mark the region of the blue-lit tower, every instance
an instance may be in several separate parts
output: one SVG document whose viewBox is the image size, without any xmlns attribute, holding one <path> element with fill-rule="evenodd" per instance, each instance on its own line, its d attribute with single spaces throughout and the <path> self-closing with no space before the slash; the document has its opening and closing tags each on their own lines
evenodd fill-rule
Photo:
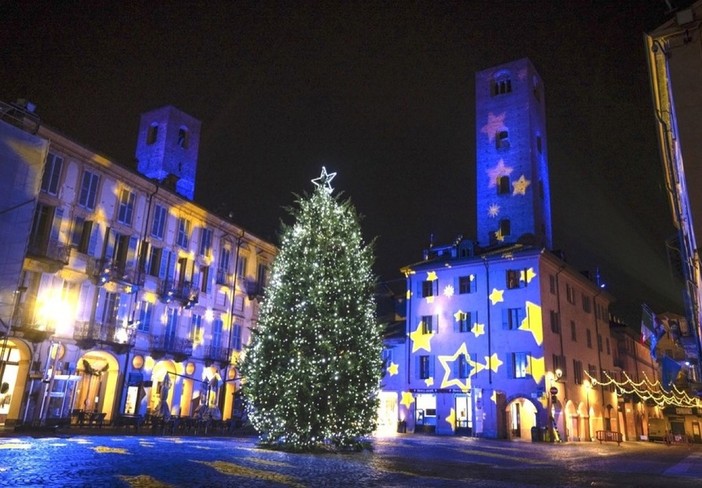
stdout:
<svg viewBox="0 0 702 488">
<path fill-rule="evenodd" d="M 520 242 L 548 248 L 552 247 L 551 213 L 548 175 L 544 93 L 542 80 L 530 61 L 525 58 L 487 69 L 476 74 L 476 141 L 477 241 L 482 247 Z"/>
<path fill-rule="evenodd" d="M 175 183 L 175 191 L 182 196 L 191 200 L 194 196 L 201 123 L 200 121 L 172 106 L 166 106 L 142 114 L 140 124 L 136 149 L 136 156 L 138 163 L 138 171 L 147 177 L 161 181 L 167 180 Z"/>
</svg>

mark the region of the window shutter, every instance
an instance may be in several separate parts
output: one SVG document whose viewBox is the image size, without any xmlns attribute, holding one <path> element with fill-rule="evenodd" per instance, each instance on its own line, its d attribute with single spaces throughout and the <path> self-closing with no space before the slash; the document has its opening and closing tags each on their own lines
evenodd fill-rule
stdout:
<svg viewBox="0 0 702 488">
<path fill-rule="evenodd" d="M 50 236 L 50 241 L 59 241 L 60 233 L 60 228 L 64 213 L 64 208 L 55 208 L 54 213 Z"/>
<path fill-rule="evenodd" d="M 98 290 L 98 297 L 96 311 L 95 315 L 97 323 L 102 323 L 102 318 L 104 310 L 105 302 L 106 292 L 104 288 L 100 287 Z"/>
<path fill-rule="evenodd" d="M 421 379 L 421 356 L 419 355 L 415 355 L 415 361 L 414 359 L 415 367 L 415 376 L 414 374 L 415 379 Z"/>
<path fill-rule="evenodd" d="M 89 255 L 93 257 L 97 257 L 96 250 L 97 252 L 97 246 L 101 230 L 100 229 L 100 224 L 95 222 L 92 226 L 87 250 Z"/>
<path fill-rule="evenodd" d="M 428 360 L 429 366 L 429 377 L 433 377 L 435 372 L 434 371 L 434 356 L 432 355 L 430 355 Z"/>
<path fill-rule="evenodd" d="M 515 378 L 514 372 L 515 370 L 515 353 L 510 353 L 507 358 L 508 359 L 507 363 L 508 369 L 507 367 L 508 378 L 512 379 Z"/>
<path fill-rule="evenodd" d="M 436 315 L 432 317 L 433 324 L 432 325 L 432 330 L 434 334 L 438 334 L 439 332 L 439 315 Z"/>
<path fill-rule="evenodd" d="M 158 273 L 159 278 L 163 280 L 167 279 L 167 274 L 170 257 L 170 251 L 166 249 L 162 249 L 161 260 L 159 271 L 159 275 Z"/>
<path fill-rule="evenodd" d="M 502 328 L 506 330 L 510 329 L 509 318 L 509 309 L 503 308 L 502 311 Z"/>
</svg>

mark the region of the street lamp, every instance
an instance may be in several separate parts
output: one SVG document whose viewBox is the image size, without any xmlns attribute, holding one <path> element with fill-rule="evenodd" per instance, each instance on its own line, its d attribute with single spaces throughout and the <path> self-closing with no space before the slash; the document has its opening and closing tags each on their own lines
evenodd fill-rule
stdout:
<svg viewBox="0 0 702 488">
<path fill-rule="evenodd" d="M 591 434 L 590 423 L 590 410 L 589 395 L 592 388 L 592 384 L 589 380 L 585 379 L 583 383 L 586 393 L 586 409 L 587 413 L 586 418 L 586 425 L 587 429 L 586 430 L 587 440 L 590 441 L 592 440 Z"/>
</svg>

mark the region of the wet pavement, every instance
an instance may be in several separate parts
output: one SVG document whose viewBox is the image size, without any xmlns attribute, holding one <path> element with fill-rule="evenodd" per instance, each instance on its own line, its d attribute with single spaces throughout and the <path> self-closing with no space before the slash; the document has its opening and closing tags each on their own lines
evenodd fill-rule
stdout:
<svg viewBox="0 0 702 488">
<path fill-rule="evenodd" d="M 656 487 L 700 486 L 702 482 L 702 446 L 664 445 L 644 442 L 617 444 L 579 443 L 553 444 L 498 441 L 472 438 L 401 435 L 373 440 L 374 450 L 360 453 L 332 454 L 295 454 L 259 449 L 253 437 L 173 437 L 103 433 L 103 435 L 71 435 L 37 437 L 6 435 L 0 439 L 0 486 L 41 487 L 228 487 L 314 487 L 357 486 L 380 487 L 429 487 L 452 486 L 491 487 L 533 486 Z"/>
</svg>

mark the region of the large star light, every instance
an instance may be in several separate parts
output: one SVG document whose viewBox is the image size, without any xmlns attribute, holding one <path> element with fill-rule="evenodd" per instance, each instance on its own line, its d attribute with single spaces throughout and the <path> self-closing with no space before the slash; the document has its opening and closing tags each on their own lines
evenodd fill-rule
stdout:
<svg viewBox="0 0 702 488">
<path fill-rule="evenodd" d="M 409 409 L 410 408 L 412 403 L 414 403 L 414 397 L 411 392 L 406 392 L 404 391 L 401 393 L 402 397 L 400 404 L 405 406 Z"/>
<path fill-rule="evenodd" d="M 427 274 L 427 281 L 434 281 L 438 279 L 437 275 L 435 271 L 428 271 Z"/>
<path fill-rule="evenodd" d="M 497 373 L 499 368 L 504 363 L 498 357 L 497 353 L 493 353 L 491 357 L 485 356 L 485 362 L 486 360 L 485 369 L 491 369 L 495 373 Z"/>
<path fill-rule="evenodd" d="M 529 355 L 527 367 L 528 367 L 534 381 L 537 385 L 545 375 L 545 361 L 544 357 L 538 358 Z"/>
<path fill-rule="evenodd" d="M 488 120 L 485 126 L 481 127 L 481 132 L 487 134 L 490 143 L 494 142 L 495 134 L 499 131 L 507 129 L 504 123 L 506 112 L 500 113 L 502 114 L 496 116 L 490 111 L 488 115 Z"/>
<path fill-rule="evenodd" d="M 510 176 L 514 169 L 513 167 L 507 166 L 505 165 L 504 160 L 500 159 L 496 165 L 492 168 L 487 169 L 486 172 L 488 176 L 488 187 L 492 188 L 496 187 L 497 183 L 501 177 L 506 176 Z"/>
<path fill-rule="evenodd" d="M 475 337 L 477 338 L 480 336 L 485 334 L 485 324 L 478 323 L 476 322 L 473 326 L 472 331 Z"/>
<path fill-rule="evenodd" d="M 433 386 L 434 382 L 434 378 L 433 377 L 429 377 L 425 379 L 425 383 L 427 387 L 429 387 Z"/>
<path fill-rule="evenodd" d="M 453 430 L 455 427 L 456 417 L 454 408 L 450 408 L 450 413 L 445 419 L 445 420 L 451 427 Z"/>
<path fill-rule="evenodd" d="M 387 371 L 390 376 L 394 376 L 398 374 L 399 372 L 399 366 L 397 363 L 391 362 L 391 364 L 387 367 Z"/>
<path fill-rule="evenodd" d="M 524 175 L 521 175 L 519 179 L 513 183 L 513 196 L 520 195 L 525 195 L 527 187 L 531 184 L 531 181 L 526 179 Z"/>
<path fill-rule="evenodd" d="M 542 311 L 540 306 L 528 301 L 526 303 L 526 316 L 522 321 L 518 329 L 520 330 L 531 332 L 537 345 L 541 345 L 543 341 L 543 334 Z"/>
<path fill-rule="evenodd" d="M 323 165 L 322 171 L 319 177 L 311 180 L 316 187 L 321 187 L 329 194 L 333 193 L 333 189 L 331 185 L 331 181 L 333 180 L 337 173 L 335 172 L 329 174 Z"/>
<path fill-rule="evenodd" d="M 410 333 L 410 338 L 413 344 L 412 349 L 412 353 L 413 353 L 421 349 L 431 352 L 431 346 L 430 341 L 434 334 L 424 334 L 422 328 L 423 330 L 423 322 L 420 321 L 417 327 L 414 331 Z"/>
<path fill-rule="evenodd" d="M 536 278 L 536 274 L 534 271 L 533 266 L 529 268 L 521 271 L 520 274 L 520 280 L 522 281 L 526 281 L 526 283 L 530 283 L 535 276 Z"/>
<path fill-rule="evenodd" d="M 491 293 L 490 292 L 489 298 L 493 306 L 494 305 L 505 300 L 503 298 L 504 290 L 499 290 L 495 288 L 494 287 Z"/>
<path fill-rule="evenodd" d="M 446 388 L 453 385 L 459 387 L 462 391 L 466 392 L 470 389 L 471 381 L 470 377 L 482 369 L 483 369 L 483 365 L 477 363 L 471 359 L 467 351 L 467 347 L 464 342 L 453 355 L 437 356 L 444 369 L 444 374 L 441 385 L 441 388 Z M 455 362 L 461 355 L 465 355 L 467 362 L 472 368 L 467 378 L 462 379 L 458 378 L 449 379 L 452 372 L 452 367 L 448 364 Z"/>
</svg>

